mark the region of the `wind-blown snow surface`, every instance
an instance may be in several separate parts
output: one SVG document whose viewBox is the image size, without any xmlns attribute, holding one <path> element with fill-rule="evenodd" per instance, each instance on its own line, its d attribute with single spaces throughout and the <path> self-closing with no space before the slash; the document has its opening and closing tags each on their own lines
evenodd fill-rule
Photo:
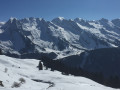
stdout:
<svg viewBox="0 0 120 90">
<path fill-rule="evenodd" d="M 59 55 L 63 56 L 75 54 L 79 53 L 83 50 L 85 49 L 89 50 L 91 49 L 102 48 L 115 47 L 120 46 L 120 27 L 119 22 L 120 24 L 120 19 L 115 19 L 111 21 L 104 19 L 93 21 L 89 21 L 78 18 L 77 18 L 73 20 L 68 20 L 60 17 L 56 18 L 51 21 L 47 21 L 43 19 L 39 18 L 35 18 L 31 17 L 31 18 L 18 19 L 14 18 L 9 19 L 5 24 L 1 24 L 0 29 L 0 48 L 2 48 L 4 52 L 16 53 L 17 54 L 42 52 L 54 52 Z"/>
<path fill-rule="evenodd" d="M 13 90 L 11 87 L 14 81 L 16 82 L 20 82 L 18 81 L 20 77 L 24 78 L 26 81 L 26 83 L 22 84 L 21 87 L 17 88 L 14 88 L 14 90 L 73 90 L 73 89 L 76 90 L 115 90 L 115 89 L 104 86 L 97 83 L 89 79 L 82 77 L 67 76 L 63 75 L 59 72 L 55 71 L 54 72 L 47 70 L 43 70 L 39 71 L 36 67 L 37 66 L 39 61 L 34 59 L 18 59 L 9 57 L 2 55 L 0 55 L 0 80 L 3 81 L 4 87 L 0 87 L 0 90 Z M 37 82 L 30 80 L 33 79 L 37 79 L 45 81 L 53 82 L 54 83 L 53 87 L 49 87 L 49 84 L 45 83 Z M 4 72 L 5 70 L 6 67 L 9 70 L 6 72 Z"/>
</svg>

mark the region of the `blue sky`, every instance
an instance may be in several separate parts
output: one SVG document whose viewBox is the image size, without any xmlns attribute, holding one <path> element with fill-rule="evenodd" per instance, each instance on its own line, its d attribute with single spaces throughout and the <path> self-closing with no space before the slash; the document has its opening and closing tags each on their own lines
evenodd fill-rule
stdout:
<svg viewBox="0 0 120 90">
<path fill-rule="evenodd" d="M 0 0 L 0 21 L 6 21 L 11 17 L 21 18 L 30 17 L 37 17 L 44 18 L 46 20 L 52 20 L 53 18 L 61 16 L 66 18 L 69 19 L 73 19 L 77 17 L 79 17 L 84 19 L 93 20 L 97 20 L 103 18 L 101 17 L 109 19 L 120 18 L 120 0 Z"/>
</svg>

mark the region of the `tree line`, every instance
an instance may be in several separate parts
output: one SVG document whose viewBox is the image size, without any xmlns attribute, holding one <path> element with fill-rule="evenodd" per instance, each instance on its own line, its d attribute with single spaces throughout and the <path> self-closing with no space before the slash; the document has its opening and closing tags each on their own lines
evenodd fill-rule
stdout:
<svg viewBox="0 0 120 90">
<path fill-rule="evenodd" d="M 67 75 L 72 74 L 70 75 L 78 76 L 82 76 L 93 80 L 101 84 L 111 87 L 116 88 L 120 88 L 120 79 L 117 75 L 108 77 L 105 77 L 102 72 L 90 72 L 85 70 L 80 67 L 76 67 L 70 66 L 66 64 L 61 60 L 53 60 L 45 56 L 41 56 L 43 57 L 39 60 L 42 60 L 43 64 L 46 68 L 46 69 L 50 68 L 52 72 L 53 71 L 56 70 L 61 72 L 62 74 Z"/>
</svg>

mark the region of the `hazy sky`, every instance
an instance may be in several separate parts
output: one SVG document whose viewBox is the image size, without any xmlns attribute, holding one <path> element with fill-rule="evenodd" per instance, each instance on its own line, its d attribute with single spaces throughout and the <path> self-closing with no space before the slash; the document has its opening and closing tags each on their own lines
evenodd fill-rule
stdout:
<svg viewBox="0 0 120 90">
<path fill-rule="evenodd" d="M 43 18 L 47 20 L 51 20 L 56 17 L 61 16 L 66 18 L 68 19 L 72 18 L 71 19 L 78 17 L 85 19 L 92 20 L 94 20 L 102 18 L 102 17 L 105 18 L 109 19 L 120 18 L 120 0 L 0 0 L 0 21 L 5 21 L 9 19 L 11 17 L 21 18 L 30 17 L 39 17 Z"/>
</svg>

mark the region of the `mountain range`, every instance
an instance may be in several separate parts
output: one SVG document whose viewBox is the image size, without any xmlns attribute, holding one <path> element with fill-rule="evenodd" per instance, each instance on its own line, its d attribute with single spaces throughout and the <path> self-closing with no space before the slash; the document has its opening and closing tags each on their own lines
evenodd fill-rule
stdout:
<svg viewBox="0 0 120 90">
<path fill-rule="evenodd" d="M 21 19 L 11 18 L 6 22 L 1 22 L 0 25 L 0 49 L 2 49 L 3 53 L 11 55 L 14 54 L 19 56 L 20 55 L 24 55 L 34 53 L 34 54 L 41 53 L 49 53 L 54 52 L 57 57 L 58 58 L 59 58 L 71 55 L 75 55 L 87 50 L 92 50 L 101 48 L 118 47 L 120 46 L 120 19 L 118 19 L 108 20 L 103 18 L 99 20 L 86 20 L 79 18 L 73 19 L 66 19 L 62 17 L 55 18 L 51 21 L 47 21 L 42 18 L 38 18 L 30 17 L 31 18 L 27 18 Z"/>
</svg>

